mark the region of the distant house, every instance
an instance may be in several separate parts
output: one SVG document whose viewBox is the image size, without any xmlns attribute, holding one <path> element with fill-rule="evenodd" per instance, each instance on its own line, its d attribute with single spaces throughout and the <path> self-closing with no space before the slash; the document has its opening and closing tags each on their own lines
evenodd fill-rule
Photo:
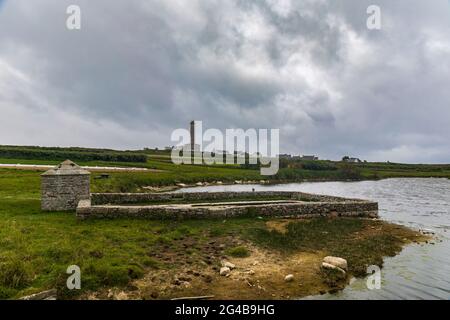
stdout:
<svg viewBox="0 0 450 320">
<path fill-rule="evenodd" d="M 312 155 L 302 155 L 300 158 L 300 160 L 304 160 L 313 161 L 319 160 L 320 159 L 316 156 Z"/>
<path fill-rule="evenodd" d="M 363 162 L 358 158 L 350 157 L 346 156 L 345 158 L 344 156 L 342 160 L 345 162 L 354 163 L 358 163 Z"/>
<path fill-rule="evenodd" d="M 283 154 L 279 154 L 279 158 L 281 159 L 296 160 L 304 160 L 313 161 L 318 160 L 320 159 L 316 156 L 312 155 L 306 155 L 298 156 L 300 155 Z"/>
</svg>

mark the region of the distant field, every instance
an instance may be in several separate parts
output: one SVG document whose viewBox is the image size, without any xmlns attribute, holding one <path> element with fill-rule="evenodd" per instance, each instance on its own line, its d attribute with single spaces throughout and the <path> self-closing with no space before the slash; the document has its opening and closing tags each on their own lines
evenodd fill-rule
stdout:
<svg viewBox="0 0 450 320">
<path fill-rule="evenodd" d="M 246 181 L 252 181 L 267 180 L 274 183 L 310 181 L 351 180 L 380 179 L 394 177 L 441 177 L 450 178 L 450 164 L 437 165 L 421 164 L 373 163 L 368 162 L 358 163 L 351 163 L 328 161 L 280 161 L 280 170 L 275 176 L 261 176 L 258 166 L 248 167 L 244 165 L 176 165 L 171 162 L 170 151 L 164 150 L 148 149 L 132 151 L 121 151 L 105 149 L 65 148 L 40 148 L 46 150 L 55 150 L 59 152 L 77 152 L 84 153 L 94 152 L 108 154 L 132 154 L 145 156 L 145 162 L 135 161 L 118 161 L 118 158 L 113 161 L 95 160 L 74 160 L 80 165 L 88 166 L 117 167 L 133 167 L 163 170 L 163 172 L 131 172 L 111 173 L 109 179 L 94 179 L 99 173 L 93 173 L 92 187 L 94 192 L 127 192 L 144 191 L 141 187 L 152 186 L 164 186 L 179 183 L 192 184 L 198 182 L 208 182 L 221 181 L 225 183 L 237 180 Z M 39 165 L 46 164 L 55 165 L 61 162 L 60 158 L 39 159 L 27 158 L 2 157 L 0 151 L 0 163 L 7 164 L 34 164 Z M 10 146 L 4 147 L 0 146 L 0 150 L 15 148 Z"/>
</svg>

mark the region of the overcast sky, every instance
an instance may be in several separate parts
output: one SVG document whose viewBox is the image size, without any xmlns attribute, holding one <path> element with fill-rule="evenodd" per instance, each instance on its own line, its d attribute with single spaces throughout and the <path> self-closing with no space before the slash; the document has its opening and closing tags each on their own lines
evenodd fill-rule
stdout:
<svg viewBox="0 0 450 320">
<path fill-rule="evenodd" d="M 316 154 L 322 158 L 337 159 L 347 155 L 378 161 L 450 163 L 450 5 L 448 0 L 343 0 L 339 1 L 297 0 L 203 0 L 160 0 L 94 0 L 0 0 L 0 144 L 103 147 L 127 149 L 170 145 L 170 134 L 176 128 L 187 127 L 190 120 L 202 120 L 206 128 L 280 128 L 280 152 L 298 154 Z M 367 30 L 367 8 L 371 3 L 381 7 L 382 30 Z M 81 30 L 68 30 L 66 9 L 71 3 L 81 7 Z"/>
</svg>

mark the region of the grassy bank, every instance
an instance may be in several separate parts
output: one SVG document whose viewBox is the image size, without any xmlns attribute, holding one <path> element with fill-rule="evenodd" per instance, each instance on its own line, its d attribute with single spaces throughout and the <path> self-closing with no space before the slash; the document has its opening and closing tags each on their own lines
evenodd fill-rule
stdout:
<svg viewBox="0 0 450 320">
<path fill-rule="evenodd" d="M 371 179 L 397 178 L 402 177 L 408 177 L 427 178 L 431 177 L 438 178 L 450 178 L 450 164 L 412 164 L 390 163 L 358 163 L 353 165 L 360 171 L 362 178 Z"/>
<path fill-rule="evenodd" d="M 349 260 L 351 274 L 361 275 L 368 264 L 381 264 L 383 256 L 396 254 L 406 242 L 417 240 L 418 235 L 410 230 L 377 221 L 348 219 L 301 221 L 275 227 L 273 221 L 261 219 L 242 219 L 199 221 L 152 221 L 124 219 L 111 221 L 105 220 L 78 221 L 72 213 L 44 213 L 40 211 L 39 172 L 16 170 L 0 170 L 0 299 L 10 299 L 51 288 L 59 288 L 59 298 L 104 298 L 121 297 L 155 299 L 176 297 L 187 294 L 200 294 L 210 292 L 218 298 L 286 298 L 286 292 L 291 296 L 301 296 L 335 289 L 337 284 L 329 281 L 327 275 L 320 274 L 320 259 L 329 254 L 339 255 Z M 65 291 L 66 268 L 74 264 L 80 266 L 82 273 L 82 291 Z M 218 271 L 221 259 L 230 259 L 238 266 L 230 278 L 220 277 Z M 285 284 L 283 278 L 286 272 L 293 273 L 302 285 Z M 93 179 L 94 188 L 100 189 L 105 187 L 103 180 Z M 235 276 L 246 280 L 231 281 Z M 253 276 L 248 272 L 251 267 L 255 270 Z M 238 173 L 240 169 L 227 169 Z M 257 286 L 267 288 L 261 291 Z M 189 170 L 183 174 L 189 175 Z"/>
</svg>

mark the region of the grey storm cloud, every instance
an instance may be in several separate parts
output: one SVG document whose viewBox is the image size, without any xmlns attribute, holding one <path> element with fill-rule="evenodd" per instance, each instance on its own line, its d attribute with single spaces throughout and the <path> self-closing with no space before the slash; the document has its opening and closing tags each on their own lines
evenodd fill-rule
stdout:
<svg viewBox="0 0 450 320">
<path fill-rule="evenodd" d="M 187 126 L 191 119 L 202 120 L 208 128 L 279 128 L 281 153 L 319 154 L 323 158 L 337 159 L 347 154 L 370 160 L 416 162 L 450 162 L 450 89 L 450 6 L 447 0 L 422 1 L 418 0 L 378 0 L 296 1 L 292 0 L 168 1 L 132 0 L 127 1 L 87 0 L 0 0 L 0 144 L 83 146 L 130 148 L 171 145 L 170 134 L 174 129 Z M 66 28 L 66 9 L 71 3 L 81 7 L 81 30 L 71 31 Z M 382 30 L 367 30 L 367 7 L 372 4 L 381 6 Z"/>
</svg>

